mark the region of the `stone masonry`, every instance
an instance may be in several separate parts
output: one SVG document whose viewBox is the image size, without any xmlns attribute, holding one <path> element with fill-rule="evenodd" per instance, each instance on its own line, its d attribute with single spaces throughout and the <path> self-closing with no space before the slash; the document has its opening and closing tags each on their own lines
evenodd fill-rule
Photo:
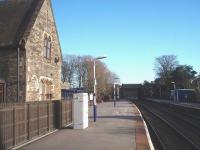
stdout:
<svg viewBox="0 0 200 150">
<path fill-rule="evenodd" d="M 19 70 L 19 101 L 28 101 L 51 100 L 61 100 L 61 74 L 62 56 L 54 17 L 51 2 L 50 0 L 41 0 L 40 2 L 42 5 L 36 9 L 35 18 L 30 20 L 32 21 L 27 24 L 30 24 L 23 34 L 24 48 L 20 49 Z M 10 47 L 1 48 L 0 53 L 0 80 L 5 82 L 6 91 L 5 96 L 6 102 L 17 102 L 18 85 L 17 87 L 18 79 L 18 73 L 17 75 L 18 67 L 17 63 L 18 61 L 18 48 L 10 46 Z M 45 47 L 44 42 L 45 35 L 49 37 L 51 41 L 50 56 L 48 59 L 44 56 L 44 51 Z"/>
<path fill-rule="evenodd" d="M 26 91 L 26 100 L 28 101 L 43 100 L 47 100 L 47 99 L 44 94 L 46 94 L 44 87 L 42 82 L 48 82 L 48 81 L 52 82 L 50 86 L 51 86 L 51 90 L 50 91 L 52 95 L 52 99 L 58 100 L 61 99 L 61 58 L 62 60 L 61 53 L 61 49 L 60 47 L 56 29 L 55 22 L 53 15 L 51 4 L 49 0 L 45 0 L 45 1 L 41 8 L 33 27 L 32 27 L 30 35 L 28 37 L 26 44 L 26 50 L 27 48 L 26 57 L 26 80 L 27 84 Z M 44 34 L 45 34 L 51 37 L 52 41 L 51 53 L 51 57 L 49 61 L 43 56 L 44 42 Z M 58 57 L 59 61 L 60 62 L 56 63 L 55 62 L 55 58 L 57 59 Z"/>
</svg>

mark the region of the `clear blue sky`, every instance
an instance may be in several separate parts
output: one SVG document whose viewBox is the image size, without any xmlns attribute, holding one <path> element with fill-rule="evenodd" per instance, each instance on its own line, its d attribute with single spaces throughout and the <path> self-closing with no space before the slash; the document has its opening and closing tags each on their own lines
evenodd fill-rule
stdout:
<svg viewBox="0 0 200 150">
<path fill-rule="evenodd" d="M 87 55 L 98 56 L 106 55 L 109 58 L 103 60 L 112 71 L 118 74 L 122 83 L 140 83 L 146 80 L 153 81 L 155 77 L 154 68 L 155 57 L 167 54 L 173 54 L 177 56 L 180 64 L 185 64 L 192 65 L 198 73 L 200 69 L 200 0 L 52 0 L 63 54 Z"/>
</svg>

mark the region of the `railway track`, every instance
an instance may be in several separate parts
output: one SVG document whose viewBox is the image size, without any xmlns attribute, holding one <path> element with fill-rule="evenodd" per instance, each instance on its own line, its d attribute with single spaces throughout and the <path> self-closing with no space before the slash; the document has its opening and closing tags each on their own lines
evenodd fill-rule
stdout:
<svg viewBox="0 0 200 150">
<path fill-rule="evenodd" d="M 134 102 L 138 107 L 141 111 L 144 118 L 147 123 L 149 130 L 150 128 L 150 133 L 156 150 L 200 150 L 200 123 L 199 116 L 200 110 L 196 110 L 188 108 L 185 108 L 177 106 L 172 106 L 174 105 L 160 103 L 148 101 L 134 101 Z"/>
</svg>

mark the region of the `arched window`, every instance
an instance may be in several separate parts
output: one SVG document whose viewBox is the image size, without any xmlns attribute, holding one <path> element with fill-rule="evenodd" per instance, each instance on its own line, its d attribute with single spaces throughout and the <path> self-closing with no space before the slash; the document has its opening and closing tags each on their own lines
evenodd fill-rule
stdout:
<svg viewBox="0 0 200 150">
<path fill-rule="evenodd" d="M 45 58 L 50 60 L 51 56 L 51 37 L 50 36 L 48 37 L 45 33 L 44 40 L 44 48 L 43 55 Z"/>
</svg>

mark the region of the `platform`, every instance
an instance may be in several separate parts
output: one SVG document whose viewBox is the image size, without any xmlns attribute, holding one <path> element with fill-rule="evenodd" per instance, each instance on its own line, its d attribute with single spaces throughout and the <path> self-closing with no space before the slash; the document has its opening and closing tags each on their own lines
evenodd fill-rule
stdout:
<svg viewBox="0 0 200 150">
<path fill-rule="evenodd" d="M 177 105 L 190 108 L 199 109 L 200 109 L 200 103 L 198 102 L 199 103 L 189 102 L 175 102 L 171 100 L 163 99 L 149 98 L 144 98 L 147 100 L 155 101 L 156 102 L 167 103 L 175 105 Z"/>
<path fill-rule="evenodd" d="M 64 129 L 37 141 L 24 147 L 20 148 L 20 150 L 124 150 L 149 150 L 150 148 L 148 139 L 142 119 L 135 105 L 130 102 L 121 100 L 121 101 L 116 103 L 118 104 L 114 108 L 113 102 L 105 102 L 97 105 L 98 111 L 98 116 L 96 124 L 93 122 L 92 111 L 92 107 L 90 107 L 89 128 L 82 130 Z"/>
</svg>

